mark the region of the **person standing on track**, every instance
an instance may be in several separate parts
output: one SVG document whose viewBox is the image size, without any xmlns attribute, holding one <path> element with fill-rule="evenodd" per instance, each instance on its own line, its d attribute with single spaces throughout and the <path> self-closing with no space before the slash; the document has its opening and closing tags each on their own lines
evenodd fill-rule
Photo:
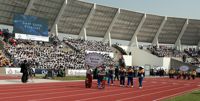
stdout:
<svg viewBox="0 0 200 101">
<path fill-rule="evenodd" d="M 125 81 L 126 71 L 125 67 L 121 67 L 119 72 L 120 76 L 120 86 L 124 87 L 125 85 Z"/>
<path fill-rule="evenodd" d="M 32 67 L 31 67 L 29 68 L 28 69 L 28 73 L 29 77 L 31 80 L 32 83 L 33 81 L 34 72 Z"/>
<path fill-rule="evenodd" d="M 133 74 L 134 72 L 131 66 L 128 68 L 127 75 L 128 73 L 128 78 L 127 87 L 134 87 L 133 86 Z M 130 85 L 131 82 L 131 86 Z"/>
<path fill-rule="evenodd" d="M 139 88 L 142 88 L 143 84 L 143 80 L 145 75 L 144 68 L 145 67 L 139 67 L 138 75 L 139 79 L 138 77 L 139 83 Z"/>
<path fill-rule="evenodd" d="M 119 68 L 117 66 L 115 69 L 115 73 L 114 82 L 117 77 L 118 82 L 119 80 Z"/>
<path fill-rule="evenodd" d="M 193 69 L 192 72 L 191 76 L 193 80 L 195 79 L 196 75 L 197 74 L 195 69 Z"/>
<path fill-rule="evenodd" d="M 114 85 L 113 82 L 113 78 L 114 70 L 113 65 L 110 65 L 110 67 L 108 71 L 108 85 Z"/>
<path fill-rule="evenodd" d="M 86 77 L 85 84 L 86 88 L 91 88 L 92 86 L 92 71 L 88 65 L 86 73 Z"/>
<path fill-rule="evenodd" d="M 22 74 L 21 80 L 24 84 L 25 83 L 28 81 L 28 65 L 27 60 L 24 60 L 22 64 L 20 65 L 21 69 L 21 71 L 20 71 Z"/>
<path fill-rule="evenodd" d="M 106 74 L 105 67 L 101 66 L 103 67 L 99 67 L 98 78 L 97 82 L 98 80 L 98 88 L 101 89 L 99 88 L 104 88 L 105 86 L 105 80 L 104 82 Z"/>
</svg>

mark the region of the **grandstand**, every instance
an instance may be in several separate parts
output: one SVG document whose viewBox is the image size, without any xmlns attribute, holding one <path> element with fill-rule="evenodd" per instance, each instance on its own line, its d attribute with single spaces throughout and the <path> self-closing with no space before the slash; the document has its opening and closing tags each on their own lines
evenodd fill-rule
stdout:
<svg viewBox="0 0 200 101">
<path fill-rule="evenodd" d="M 15 13 L 36 16 L 48 20 L 48 29 L 51 35 L 56 36 L 61 40 L 67 37 L 80 38 L 84 40 L 89 40 L 94 39 L 108 43 L 109 47 L 117 42 L 119 47 L 116 48 L 123 54 L 130 54 L 134 58 L 134 53 L 132 48 L 134 47 L 138 48 L 144 45 L 152 46 L 150 53 L 152 53 L 161 57 L 178 57 L 178 61 L 183 56 L 184 52 L 181 52 L 185 49 L 191 49 L 195 48 L 193 53 L 198 54 L 200 43 L 200 32 L 199 34 L 200 21 L 195 19 L 183 18 L 170 17 L 143 13 L 131 11 L 123 9 L 110 7 L 96 4 L 89 3 L 77 0 L 58 0 L 54 1 L 50 0 L 49 1 L 43 0 L 8 0 L 6 1 L 0 1 L 1 6 L 0 11 L 1 16 L 0 19 L 0 23 L 6 25 L 11 26 L 11 33 L 12 31 L 13 19 Z M 197 59 L 190 60 L 194 63 L 192 64 L 198 64 L 199 61 L 193 61 L 199 59 L 197 54 Z M 133 65 L 149 65 L 144 63 L 140 64 L 136 64 L 133 60 Z M 191 55 L 185 54 L 189 57 L 193 58 Z M 65 42 L 69 45 L 70 41 L 71 40 Z M 163 66 L 163 64 L 159 64 L 156 66 Z M 73 47 L 74 43 L 71 48 L 77 48 L 77 46 Z M 156 64 L 150 63 L 151 66 Z M 124 49 L 127 53 L 124 53 Z M 122 49 L 119 49 L 121 47 Z"/>
<path fill-rule="evenodd" d="M 105 99 L 112 101 L 117 100 L 121 101 L 125 100 L 130 101 L 134 100 L 139 101 L 147 100 L 155 101 L 182 94 L 189 91 L 199 89 L 199 78 L 190 82 L 176 79 L 169 79 L 163 76 L 169 75 L 168 71 L 172 70 L 181 71 L 181 67 L 188 68 L 185 72 L 197 71 L 197 76 L 200 76 L 200 20 L 187 18 L 170 17 L 166 16 L 149 14 L 138 12 L 91 3 L 80 0 L 0 0 L 0 81 L 6 78 L 6 83 L 12 84 L 19 84 L 17 85 L 0 85 L 1 96 L 0 100 L 15 100 L 26 101 L 32 99 L 31 101 L 41 100 L 60 101 L 66 100 L 67 97 L 69 101 L 97 100 L 101 101 Z M 134 84 L 132 84 L 134 91 L 131 89 L 125 89 L 115 86 L 109 86 L 106 90 L 99 92 L 95 89 L 87 89 L 83 88 L 84 81 L 72 82 L 64 82 L 56 81 L 53 83 L 48 83 L 50 80 L 45 81 L 45 83 L 41 80 L 34 82 L 29 82 L 30 84 L 24 85 L 19 85 L 20 80 L 11 80 L 14 79 L 19 79 L 19 75 L 21 75 L 20 66 L 24 60 L 28 60 L 28 67 L 34 68 L 34 73 L 42 75 L 45 74 L 45 78 L 59 76 L 57 77 L 72 76 L 85 76 L 87 67 L 86 58 L 89 53 L 94 53 L 101 54 L 103 60 L 102 65 L 91 68 L 95 71 L 99 67 L 114 71 L 113 66 L 116 71 L 121 67 L 127 67 L 124 69 L 132 69 L 136 78 L 139 69 L 144 67 L 145 75 L 144 89 L 135 89 L 135 86 L 139 86 L 137 80 L 134 78 Z M 21 39 L 21 34 L 27 35 L 31 33 L 15 33 L 14 28 L 16 26 L 15 15 L 29 16 L 38 18 L 48 22 L 48 36 L 44 36 L 49 40 L 40 40 Z M 96 81 L 93 85 L 92 88 L 96 88 Z M 118 85 L 119 81 L 115 81 L 115 85 Z M 19 91 L 19 87 L 21 87 L 23 91 Z M 43 82 L 42 84 L 31 84 L 33 83 L 40 83 Z M 94 63 L 99 59 L 94 59 Z"/>
<path fill-rule="evenodd" d="M 93 4 L 76 0 L 63 0 L 51 1 L 53 0 L 48 1 L 42 0 L 43 1 L 35 0 L 18 0 L 16 1 L 12 0 L 7 1 L 1 1 L 1 9 L 0 7 L 1 14 L 1 18 L 0 20 L 1 24 L 13 25 L 13 14 L 17 13 L 37 16 L 48 20 L 48 25 L 49 31 L 57 35 L 57 34 L 64 33 L 68 34 L 77 35 L 86 39 L 90 36 L 95 37 L 103 38 L 103 40 L 111 42 L 116 39 L 121 40 L 129 41 L 129 46 L 134 46 L 134 43 L 137 47 L 139 42 L 144 42 L 156 44 L 160 43 L 161 44 L 173 44 L 177 47 L 181 45 L 186 45 L 199 46 L 199 24 L 199 20 L 186 18 L 182 18 L 168 17 L 156 15 L 148 14 L 125 10 L 117 8 L 108 7 L 96 4 Z"/>
</svg>

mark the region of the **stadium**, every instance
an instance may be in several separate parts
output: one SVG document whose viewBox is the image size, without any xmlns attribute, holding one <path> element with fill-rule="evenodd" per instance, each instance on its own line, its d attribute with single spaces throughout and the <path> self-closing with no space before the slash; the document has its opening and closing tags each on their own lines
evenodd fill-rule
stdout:
<svg viewBox="0 0 200 101">
<path fill-rule="evenodd" d="M 136 101 L 199 101 L 200 83 L 200 20 L 196 19 L 165 16 L 145 13 L 102 5 L 97 3 L 92 3 L 82 0 L 0 0 L 0 92 L 0 101 L 68 101 Z"/>
</svg>

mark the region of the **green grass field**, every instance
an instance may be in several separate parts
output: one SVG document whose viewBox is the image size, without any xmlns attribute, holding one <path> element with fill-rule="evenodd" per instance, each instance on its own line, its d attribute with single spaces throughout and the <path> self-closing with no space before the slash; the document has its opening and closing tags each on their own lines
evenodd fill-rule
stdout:
<svg viewBox="0 0 200 101">
<path fill-rule="evenodd" d="M 185 94 L 180 96 L 174 97 L 164 100 L 165 101 L 200 101 L 200 90 L 196 91 L 195 91 L 188 93 Z"/>
<path fill-rule="evenodd" d="M 64 77 L 56 77 L 52 79 L 56 80 L 85 80 L 85 76 L 68 76 Z"/>
<path fill-rule="evenodd" d="M 50 79 L 55 80 L 64 80 L 62 81 L 69 80 L 85 80 L 85 76 L 67 76 L 65 77 L 55 77 Z M 43 79 L 44 77 L 44 75 L 40 74 L 42 75 L 38 75 L 37 73 L 36 77 L 33 78 L 39 79 Z"/>
</svg>

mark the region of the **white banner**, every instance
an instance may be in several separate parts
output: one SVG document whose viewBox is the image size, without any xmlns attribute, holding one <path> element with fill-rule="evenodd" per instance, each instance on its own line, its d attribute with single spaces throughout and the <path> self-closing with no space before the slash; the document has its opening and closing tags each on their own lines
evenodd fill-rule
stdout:
<svg viewBox="0 0 200 101">
<path fill-rule="evenodd" d="M 48 42 L 49 41 L 49 37 L 40 36 L 34 35 L 25 34 L 15 33 L 15 38 L 18 39 L 22 39 L 33 40 L 40 41 L 44 41 Z"/>
<path fill-rule="evenodd" d="M 88 51 L 86 50 L 87 55 L 89 53 L 95 53 L 106 54 L 110 56 L 112 59 L 114 56 L 115 55 L 111 52 L 107 52 L 97 51 Z"/>
<path fill-rule="evenodd" d="M 200 73 L 200 68 L 197 68 L 196 71 L 198 73 Z"/>
<path fill-rule="evenodd" d="M 88 65 L 93 67 L 97 67 L 102 65 L 104 61 L 103 59 L 103 55 L 99 53 L 88 53 L 90 54 L 86 54 L 85 61 L 86 65 Z"/>
<path fill-rule="evenodd" d="M 86 70 L 68 70 L 68 75 L 73 76 L 86 76 Z"/>
<path fill-rule="evenodd" d="M 6 75 L 13 74 L 23 74 L 19 72 L 22 70 L 20 69 L 22 68 L 5 68 L 6 74 Z"/>
</svg>

